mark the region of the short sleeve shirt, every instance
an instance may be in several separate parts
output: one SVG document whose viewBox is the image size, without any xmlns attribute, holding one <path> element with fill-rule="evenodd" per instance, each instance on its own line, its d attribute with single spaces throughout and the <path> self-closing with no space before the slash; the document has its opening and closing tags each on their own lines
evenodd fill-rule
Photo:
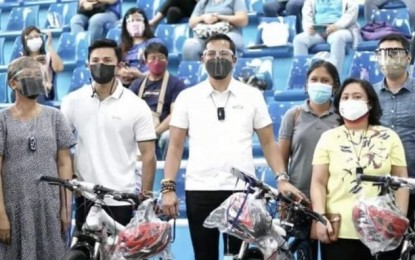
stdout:
<svg viewBox="0 0 415 260">
<path fill-rule="evenodd" d="M 329 169 L 329 177 L 327 185 L 326 208 L 326 213 L 340 213 L 342 218 L 339 237 L 346 239 L 358 239 L 352 220 L 352 209 L 363 195 L 363 198 L 369 198 L 377 196 L 378 192 L 378 188 L 369 183 L 365 182 L 361 183 L 362 191 L 357 194 L 353 194 L 349 191 L 356 185 L 356 168 L 360 166 L 364 168 L 364 174 L 369 175 L 383 176 L 388 175 L 391 171 L 392 166 L 406 166 L 405 156 L 403 146 L 399 137 L 393 130 L 382 126 L 373 126 L 367 131 L 349 131 L 344 125 L 336 128 L 329 130 L 322 134 L 314 152 L 313 165 L 328 165 Z"/>
<path fill-rule="evenodd" d="M 235 190 L 236 178 L 230 174 L 230 168 L 235 167 L 247 173 L 255 174 L 252 152 L 252 138 L 254 131 L 272 124 L 264 98 L 259 90 L 233 79 L 227 90 L 221 93 L 214 91 L 208 80 L 181 92 L 176 100 L 170 124 L 172 126 L 188 130 L 189 150 L 189 156 L 186 173 L 186 190 Z M 224 120 L 218 120 L 218 107 L 224 107 Z M 237 188 L 243 188 L 242 181 Z"/>
</svg>

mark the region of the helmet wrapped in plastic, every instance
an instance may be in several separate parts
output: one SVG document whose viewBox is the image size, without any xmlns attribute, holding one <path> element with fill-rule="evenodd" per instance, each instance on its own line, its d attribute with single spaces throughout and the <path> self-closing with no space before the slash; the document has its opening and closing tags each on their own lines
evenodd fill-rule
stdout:
<svg viewBox="0 0 415 260">
<path fill-rule="evenodd" d="M 372 254 L 380 252 L 393 250 L 399 246 L 406 231 L 409 226 L 409 221 L 400 211 L 393 202 L 392 196 L 388 194 L 386 195 L 367 200 L 363 200 L 353 207 L 352 217 L 354 225 L 360 240 L 370 249 Z"/>
</svg>

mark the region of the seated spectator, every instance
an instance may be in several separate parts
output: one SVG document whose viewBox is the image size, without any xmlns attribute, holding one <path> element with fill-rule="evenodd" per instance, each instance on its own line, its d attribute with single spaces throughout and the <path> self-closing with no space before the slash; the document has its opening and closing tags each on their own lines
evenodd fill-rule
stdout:
<svg viewBox="0 0 415 260">
<path fill-rule="evenodd" d="M 122 23 L 121 40 L 122 61 L 124 65 L 118 72 L 118 76 L 125 87 L 128 87 L 134 79 L 144 76 L 147 71 L 147 67 L 144 61 L 143 53 L 146 46 L 153 42 L 161 42 L 161 40 L 155 37 L 152 31 L 144 11 L 138 8 L 134 7 L 128 10 L 124 16 Z"/>
<path fill-rule="evenodd" d="M 344 60 L 347 43 L 359 40 L 358 33 L 359 28 L 357 23 L 358 11 L 358 4 L 352 0 L 305 0 L 302 12 L 303 18 L 302 23 L 304 32 L 296 35 L 293 42 L 294 48 L 294 56 L 303 55 L 308 55 L 309 48 L 317 44 L 327 42 L 330 46 L 331 59 L 341 75 L 342 71 L 342 64 Z M 354 42 L 354 46 L 357 44 Z"/>
<path fill-rule="evenodd" d="M 267 0 L 264 4 L 263 8 L 264 16 L 269 17 L 274 17 L 286 15 L 295 15 L 296 17 L 296 28 L 298 33 L 302 31 L 301 24 L 302 17 L 301 12 L 304 2 L 304 0 Z"/>
<path fill-rule="evenodd" d="M 166 16 L 167 24 L 171 24 L 180 23 L 183 18 L 189 18 L 191 15 L 196 4 L 197 0 L 167 0 L 163 2 L 155 16 L 150 20 L 149 24 L 154 27 L 156 25 Z"/>
<path fill-rule="evenodd" d="M 190 27 L 195 31 L 200 26 L 206 26 L 204 31 L 209 32 L 214 27 L 220 28 L 220 33 L 224 33 L 232 39 L 239 51 L 243 49 L 242 27 L 247 25 L 248 21 L 247 10 L 246 5 L 244 0 L 199 0 L 195 7 L 189 22 Z M 194 32 L 194 37 L 186 40 L 183 46 L 183 60 L 200 60 L 201 55 L 204 47 L 204 43 L 209 34 L 202 36 L 198 36 Z"/>
<path fill-rule="evenodd" d="M 47 36 L 45 44 L 44 34 L 38 28 L 33 26 L 29 26 L 22 32 L 21 37 L 21 41 L 23 48 L 22 56 L 26 56 L 34 58 L 42 65 L 41 67 L 43 71 L 45 81 L 44 84 L 46 89 L 45 94 L 47 100 L 53 100 L 54 98 L 53 85 L 54 73 L 63 71 L 64 67 L 63 63 L 61 59 L 53 47 L 52 42 L 52 36 L 50 31 L 46 33 Z M 42 103 L 45 97 L 39 97 L 38 102 Z"/>
<path fill-rule="evenodd" d="M 105 38 L 105 25 L 108 23 L 115 23 L 120 19 L 121 15 L 119 12 L 122 0 L 79 0 L 79 6 L 78 13 L 71 19 L 70 24 L 71 31 L 75 34 L 85 31 L 87 28 L 90 33 L 90 41 L 93 42 L 98 39 Z"/>
<path fill-rule="evenodd" d="M 365 0 L 364 3 L 364 13 L 366 22 L 370 22 L 372 14 L 378 10 L 385 4 L 388 2 L 392 2 L 394 0 Z M 399 0 L 401 1 L 405 4 L 409 12 L 411 28 L 415 29 L 415 1 L 413 0 Z"/>
<path fill-rule="evenodd" d="M 156 152 L 159 159 L 163 157 L 164 153 L 163 148 L 168 148 L 165 146 L 168 138 L 167 130 L 169 129 L 169 125 L 174 102 L 179 93 L 186 87 L 183 82 L 176 77 L 170 74 L 167 70 L 168 60 L 168 49 L 162 44 L 157 42 L 148 44 L 144 51 L 144 56 L 146 64 L 150 72 L 145 76 L 137 79 L 131 84 L 130 89 L 146 102 L 152 111 L 156 134 L 159 140 L 159 144 L 156 148 Z"/>
</svg>

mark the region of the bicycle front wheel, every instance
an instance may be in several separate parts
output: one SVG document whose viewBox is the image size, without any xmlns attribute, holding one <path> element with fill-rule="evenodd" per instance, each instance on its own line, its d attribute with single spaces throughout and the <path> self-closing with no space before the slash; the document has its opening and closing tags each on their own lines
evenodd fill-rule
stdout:
<svg viewBox="0 0 415 260">
<path fill-rule="evenodd" d="M 63 258 L 63 260 L 89 260 L 89 258 L 83 251 L 77 250 L 70 250 Z"/>
</svg>

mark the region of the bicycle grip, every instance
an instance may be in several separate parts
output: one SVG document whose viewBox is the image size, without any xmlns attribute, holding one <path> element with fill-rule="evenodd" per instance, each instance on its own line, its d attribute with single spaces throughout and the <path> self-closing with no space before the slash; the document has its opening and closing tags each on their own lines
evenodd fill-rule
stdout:
<svg viewBox="0 0 415 260">
<path fill-rule="evenodd" d="M 42 175 L 39 180 L 42 181 L 48 182 L 52 182 L 61 184 L 65 184 L 65 180 L 55 177 Z"/>
</svg>

